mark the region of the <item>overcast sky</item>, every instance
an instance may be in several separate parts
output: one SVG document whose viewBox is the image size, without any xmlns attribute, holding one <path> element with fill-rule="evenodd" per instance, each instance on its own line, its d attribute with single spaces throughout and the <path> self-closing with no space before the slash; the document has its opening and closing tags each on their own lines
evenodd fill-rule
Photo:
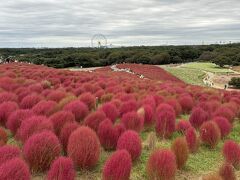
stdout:
<svg viewBox="0 0 240 180">
<path fill-rule="evenodd" d="M 108 43 L 117 46 L 148 45 L 177 44 L 200 44 L 204 41 L 205 44 L 219 42 L 240 41 L 240 0 L 0 0 L 0 47 L 68 47 L 91 46 L 91 36 L 99 33 L 103 34 L 108 38 Z"/>
</svg>

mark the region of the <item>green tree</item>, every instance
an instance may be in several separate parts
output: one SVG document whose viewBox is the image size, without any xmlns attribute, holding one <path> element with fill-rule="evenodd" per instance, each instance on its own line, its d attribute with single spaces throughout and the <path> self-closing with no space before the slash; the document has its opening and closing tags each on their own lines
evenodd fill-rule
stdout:
<svg viewBox="0 0 240 180">
<path fill-rule="evenodd" d="M 219 66 L 222 67 L 224 67 L 226 65 L 231 65 L 231 59 L 228 57 L 221 55 L 219 56 L 218 56 L 213 60 L 213 64 L 214 63 Z"/>
</svg>

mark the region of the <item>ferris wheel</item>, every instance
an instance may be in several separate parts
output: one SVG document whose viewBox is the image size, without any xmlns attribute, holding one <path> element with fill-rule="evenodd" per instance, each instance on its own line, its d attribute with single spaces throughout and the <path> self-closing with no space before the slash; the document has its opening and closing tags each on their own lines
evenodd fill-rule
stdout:
<svg viewBox="0 0 240 180">
<path fill-rule="evenodd" d="M 102 34 L 96 34 L 92 37 L 91 42 L 91 46 L 94 48 L 103 48 L 107 47 L 107 38 Z"/>
</svg>

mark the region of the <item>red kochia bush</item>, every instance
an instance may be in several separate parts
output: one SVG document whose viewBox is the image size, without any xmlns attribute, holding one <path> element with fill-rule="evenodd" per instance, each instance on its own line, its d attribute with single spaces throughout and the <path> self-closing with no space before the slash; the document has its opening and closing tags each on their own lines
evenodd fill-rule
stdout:
<svg viewBox="0 0 240 180">
<path fill-rule="evenodd" d="M 160 104 L 157 109 L 156 114 L 156 131 L 159 136 L 163 138 L 167 138 L 171 136 L 175 130 L 175 124 L 176 118 L 174 109 L 169 105 L 167 104 Z"/>
<path fill-rule="evenodd" d="M 194 108 L 189 119 L 189 121 L 194 128 L 198 129 L 204 122 L 208 121 L 208 113 L 203 110 L 202 108 L 198 107 L 196 108 Z"/>
<path fill-rule="evenodd" d="M 231 164 L 237 169 L 239 169 L 240 167 L 240 145 L 235 142 L 231 140 L 226 140 L 228 141 L 225 141 L 223 148 L 223 155 L 226 161 L 227 162 Z"/>
<path fill-rule="evenodd" d="M 65 111 L 69 111 L 73 113 L 75 116 L 76 121 L 80 122 L 82 120 L 88 115 L 89 111 L 87 105 L 82 102 L 79 100 L 75 100 L 65 105 L 64 108 Z"/>
<path fill-rule="evenodd" d="M 49 101 L 43 100 L 41 101 L 35 105 L 32 109 L 35 114 L 40 115 L 49 116 L 55 112 L 56 110 L 57 103 L 54 101 Z"/>
<path fill-rule="evenodd" d="M 147 168 L 147 174 L 149 178 L 149 179 L 154 180 L 152 179 L 161 180 L 174 180 L 177 168 L 176 161 L 174 153 L 170 150 L 155 150 L 150 156 L 149 161 L 148 159 L 146 170 Z"/>
<path fill-rule="evenodd" d="M 214 117 L 213 120 L 218 126 L 219 127 L 221 132 L 221 136 L 222 138 L 226 136 L 231 132 L 232 126 L 231 124 L 226 118 L 222 117 Z"/>
<path fill-rule="evenodd" d="M 35 105 L 42 100 L 42 97 L 36 94 L 32 94 L 32 95 L 25 96 L 21 101 L 20 106 L 22 109 L 30 109 Z"/>
<path fill-rule="evenodd" d="M 4 126 L 5 126 L 6 123 L 8 118 L 12 112 L 16 111 L 18 108 L 18 104 L 14 102 L 8 101 L 9 102 L 4 102 L 1 104 L 0 105 L 0 124 Z"/>
<path fill-rule="evenodd" d="M 124 125 L 126 128 L 127 129 L 134 130 L 138 132 L 140 132 L 143 128 L 144 121 L 143 117 L 139 116 L 137 112 L 133 111 L 127 113 L 122 116 L 121 121 Z"/>
<path fill-rule="evenodd" d="M 92 94 L 88 92 L 81 94 L 79 97 L 80 100 L 87 105 L 89 109 L 94 109 L 96 105 L 96 97 Z"/>
<path fill-rule="evenodd" d="M 47 96 L 47 99 L 53 101 L 59 102 L 61 100 L 65 97 L 66 97 L 66 93 L 61 91 L 54 91 L 50 92 Z"/>
<path fill-rule="evenodd" d="M 73 132 L 72 133 L 69 138 L 67 149 L 68 156 L 71 157 L 75 165 L 76 166 L 82 169 L 87 169 L 91 168 L 96 165 L 100 156 L 100 144 L 97 136 L 95 132 L 91 129 L 87 127 L 80 127 Z"/>
<path fill-rule="evenodd" d="M 106 116 L 104 112 L 100 111 L 96 111 L 92 113 L 87 116 L 84 120 L 84 124 L 89 127 L 93 129 L 96 133 L 98 130 L 99 125 L 105 118 L 106 120 Z"/>
<path fill-rule="evenodd" d="M 221 133 L 219 128 L 215 122 L 211 121 L 206 121 L 208 122 L 203 123 L 201 127 L 200 128 L 200 137 L 203 143 L 204 143 L 210 146 L 210 148 L 215 148 L 219 141 L 221 137 Z"/>
<path fill-rule="evenodd" d="M 182 108 L 183 113 L 189 113 L 192 109 L 194 105 L 194 102 L 192 97 L 190 96 L 186 96 L 186 95 L 184 96 L 180 96 L 180 98 L 178 100 Z"/>
<path fill-rule="evenodd" d="M 14 158 L 19 157 L 20 157 L 21 152 L 19 148 L 15 146 L 7 145 L 0 147 L 0 166 L 4 163 Z"/>
<path fill-rule="evenodd" d="M 129 154 L 126 150 L 118 150 L 111 155 L 105 163 L 104 165 L 102 179 L 105 180 L 129 180 L 132 166 L 131 156 Z"/>
<path fill-rule="evenodd" d="M 53 125 L 56 135 L 59 135 L 61 131 L 61 130 L 66 123 L 71 123 L 75 121 L 75 117 L 71 112 L 67 111 L 59 111 L 55 113 L 49 117 L 49 118 Z"/>
<path fill-rule="evenodd" d="M 74 165 L 72 159 L 65 157 L 60 157 L 54 161 L 51 165 L 50 170 L 48 172 L 47 176 L 47 180 L 74 180 L 76 175 L 75 168 L 74 170 Z"/>
<path fill-rule="evenodd" d="M 177 117 L 178 116 L 182 113 L 182 108 L 178 101 L 174 99 L 171 99 L 166 102 L 166 103 L 173 107 L 175 111 Z"/>
<path fill-rule="evenodd" d="M 225 163 L 220 167 L 219 172 L 219 174 L 222 178 L 222 180 L 237 180 L 234 170 L 234 168 L 231 164 L 227 163 Z"/>
<path fill-rule="evenodd" d="M 17 110 L 12 113 L 11 114 L 8 119 L 6 125 L 8 129 L 10 129 L 13 134 L 16 134 L 18 129 L 20 126 L 22 122 L 23 121 L 28 118 L 32 117 L 34 114 L 32 110 L 24 109 L 20 109 L 18 110 Z"/>
<path fill-rule="evenodd" d="M 125 114 L 126 113 L 133 111 L 136 111 L 137 109 L 137 102 L 134 100 L 129 100 L 129 101 L 122 103 L 120 109 L 120 114 L 121 116 Z"/>
<path fill-rule="evenodd" d="M 6 144 L 8 139 L 8 137 L 6 131 L 2 128 L 0 126 L 0 147 Z"/>
<path fill-rule="evenodd" d="M 141 154 L 142 148 L 141 139 L 138 134 L 134 131 L 130 130 L 126 131 L 119 137 L 117 144 L 117 148 L 118 150 L 125 149 L 129 152 L 133 161 L 139 158 Z"/>
<path fill-rule="evenodd" d="M 54 159 L 58 157 L 60 155 L 61 151 L 61 147 L 58 138 L 52 132 L 48 131 L 44 131 L 44 132 L 39 133 L 32 136 L 28 139 L 24 145 L 23 149 L 23 153 L 24 157 L 28 163 L 32 172 L 43 172 L 47 170 L 50 166 Z"/>
<path fill-rule="evenodd" d="M 229 108 L 222 106 L 218 108 L 213 114 L 213 116 L 220 116 L 224 117 L 229 120 L 230 123 L 233 123 L 234 119 L 234 114 Z"/>
<path fill-rule="evenodd" d="M 188 128 L 192 127 L 189 121 L 183 120 L 179 120 L 178 124 L 177 122 L 176 130 L 184 134 L 185 132 Z"/>
<path fill-rule="evenodd" d="M 44 116 L 33 116 L 29 118 L 22 122 L 20 127 L 18 131 L 17 137 L 23 142 L 24 142 L 31 136 L 36 133 L 38 133 L 47 130 L 54 131 L 52 123 L 49 119 Z"/>
<path fill-rule="evenodd" d="M 119 116 L 119 112 L 117 108 L 114 103 L 110 102 L 103 104 L 100 108 L 100 110 L 104 112 L 107 118 L 108 118 L 113 122 L 115 122 L 118 116 Z"/>
<path fill-rule="evenodd" d="M 193 153 L 197 152 L 198 149 L 200 144 L 199 140 L 197 136 L 196 130 L 192 127 L 191 127 L 187 129 L 185 133 L 185 135 L 188 146 L 190 152 Z"/>
<path fill-rule="evenodd" d="M 144 105 L 143 107 L 138 110 L 138 114 L 142 116 L 143 116 L 144 120 L 144 125 L 147 127 L 151 127 L 154 123 L 154 112 L 153 108 L 149 105 Z"/>
<path fill-rule="evenodd" d="M 31 175 L 29 169 L 29 168 L 25 162 L 21 159 L 19 158 L 15 158 L 13 159 L 8 161 L 2 165 L 0 167 L 0 179 L 3 180 L 29 180 L 31 179 Z"/>
<path fill-rule="evenodd" d="M 187 161 L 189 155 L 189 151 L 186 139 L 184 138 L 186 137 L 179 137 L 175 139 L 173 143 L 171 148 L 174 153 L 176 157 L 177 167 L 178 169 L 182 169 L 185 165 Z"/>
<path fill-rule="evenodd" d="M 9 101 L 18 102 L 18 96 L 16 94 L 9 92 L 3 92 L 1 93 L 0 94 L 0 104 L 4 102 Z"/>
</svg>

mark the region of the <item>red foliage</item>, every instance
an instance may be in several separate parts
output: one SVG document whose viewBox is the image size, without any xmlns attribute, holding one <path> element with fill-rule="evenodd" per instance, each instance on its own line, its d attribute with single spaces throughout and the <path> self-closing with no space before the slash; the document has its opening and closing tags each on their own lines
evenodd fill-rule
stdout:
<svg viewBox="0 0 240 180">
<path fill-rule="evenodd" d="M 220 107 L 214 112 L 213 116 L 220 116 L 224 117 L 229 120 L 230 123 L 233 123 L 234 119 L 234 114 L 229 108 L 221 106 L 222 107 Z"/>
<path fill-rule="evenodd" d="M 89 114 L 84 120 L 84 125 L 85 125 L 91 128 L 96 132 L 98 131 L 98 128 L 101 122 L 105 119 L 106 119 L 106 116 L 104 112 L 102 111 L 96 111 L 94 112 Z"/>
<path fill-rule="evenodd" d="M 142 148 L 141 139 L 138 134 L 137 132 L 130 130 L 126 131 L 119 137 L 117 144 L 117 149 L 119 150 L 124 149 L 128 151 L 131 156 L 131 157 L 133 161 L 139 158 L 141 154 Z"/>
<path fill-rule="evenodd" d="M 100 110 L 104 112 L 107 118 L 108 118 L 113 122 L 115 122 L 118 116 L 119 116 L 119 112 L 117 108 L 114 103 L 110 102 L 103 104 L 100 108 Z"/>
<path fill-rule="evenodd" d="M 132 166 L 131 157 L 127 151 L 125 150 L 119 150 L 115 152 L 107 159 L 107 160 L 104 165 L 102 179 L 105 180 L 129 180 Z"/>
<path fill-rule="evenodd" d="M 34 134 L 47 130 L 54 131 L 52 123 L 49 119 L 43 116 L 33 116 L 29 118 L 22 122 L 20 127 L 18 131 L 17 137 L 23 142 L 25 142 L 28 138 Z"/>
<path fill-rule="evenodd" d="M 8 140 L 8 137 L 6 131 L 2 128 L 0 126 L 0 147 L 6 144 Z"/>
<path fill-rule="evenodd" d="M 206 121 L 208 122 L 203 123 L 201 127 L 200 128 L 200 137 L 202 142 L 210 146 L 210 148 L 215 148 L 218 143 L 219 142 L 221 137 L 221 133 L 219 128 L 217 124 L 215 122 L 211 121 Z"/>
<path fill-rule="evenodd" d="M 186 137 L 179 137 L 175 139 L 173 143 L 171 148 L 174 153 L 176 157 L 177 168 L 180 169 L 182 169 L 185 165 L 189 156 L 189 151 L 187 142 L 185 138 Z"/>
<path fill-rule="evenodd" d="M 176 160 L 174 153 L 170 150 L 156 150 L 151 154 L 147 163 L 147 172 L 149 179 L 166 180 L 174 180 L 177 169 Z"/>
<path fill-rule="evenodd" d="M 194 128 L 198 129 L 204 122 L 208 121 L 209 115 L 208 117 L 208 113 L 203 110 L 202 108 L 198 107 L 196 108 L 194 108 L 189 119 L 189 121 Z"/>
<path fill-rule="evenodd" d="M 64 106 L 64 110 L 72 112 L 75 116 L 76 121 L 80 122 L 82 120 L 88 115 L 89 111 L 89 110 L 86 104 L 85 104 L 79 100 L 75 100 L 69 103 Z"/>
<path fill-rule="evenodd" d="M 36 94 L 32 94 L 32 95 L 25 96 L 21 101 L 20 106 L 22 109 L 30 109 L 35 105 L 42 100 L 42 97 Z"/>
<path fill-rule="evenodd" d="M 39 133 L 32 136 L 28 139 L 24 145 L 23 149 L 23 153 L 24 157 L 28 163 L 32 172 L 43 172 L 47 170 L 50 166 L 54 159 L 58 157 L 60 155 L 61 151 L 61 147 L 58 138 L 52 132 L 48 131 L 44 131 L 44 132 Z"/>
<path fill-rule="evenodd" d="M 179 120 L 178 124 L 177 122 L 176 130 L 184 134 L 185 134 L 186 130 L 191 127 L 192 127 L 189 121 L 185 120 L 181 119 L 183 120 Z"/>
<path fill-rule="evenodd" d="M 153 108 L 149 105 L 144 105 L 143 107 L 138 110 L 138 113 L 140 116 L 141 114 L 144 119 L 144 125 L 147 127 L 151 127 L 154 123 L 154 112 Z"/>
<path fill-rule="evenodd" d="M 4 92 L 0 93 L 0 104 L 4 102 L 10 101 L 17 102 L 18 102 L 18 96 L 16 94 L 9 92 Z"/>
<path fill-rule="evenodd" d="M 57 91 L 53 91 L 51 92 L 47 95 L 47 99 L 52 101 L 59 102 L 65 97 L 66 97 L 66 93 L 65 92 L 56 90 Z"/>
<path fill-rule="evenodd" d="M 59 111 L 55 113 L 49 117 L 49 118 L 53 125 L 56 135 L 59 135 L 61 131 L 61 130 L 66 123 L 70 123 L 75 122 L 75 117 L 71 112 L 67 111 Z"/>
<path fill-rule="evenodd" d="M 240 167 L 240 145 L 235 142 L 231 140 L 226 140 L 228 141 L 225 141 L 223 148 L 223 155 L 226 161 L 227 162 L 231 164 L 237 169 L 239 169 Z"/>
<path fill-rule="evenodd" d="M 0 179 L 3 180 L 29 180 L 31 179 L 31 175 L 29 169 L 29 168 L 25 162 L 22 159 L 18 158 L 14 158 L 14 159 L 8 161 L 0 166 Z"/>
<path fill-rule="evenodd" d="M 200 144 L 199 140 L 197 136 L 196 130 L 192 127 L 191 127 L 187 129 L 185 133 L 185 135 L 188 146 L 190 152 L 193 153 L 197 152 L 198 149 Z"/>
<path fill-rule="evenodd" d="M 138 113 L 134 111 L 126 113 L 122 116 L 121 121 L 124 125 L 126 128 L 127 129 L 134 130 L 138 132 L 140 132 L 143 128 L 144 121 L 143 117 L 142 117 L 137 114 Z"/>
<path fill-rule="evenodd" d="M 8 119 L 6 125 L 7 128 L 10 129 L 13 134 L 16 134 L 18 129 L 21 125 L 21 124 L 24 120 L 33 116 L 35 114 L 31 111 L 33 110 L 24 109 L 20 109 L 18 110 L 17 110 L 12 113 L 11 114 Z"/>
<path fill-rule="evenodd" d="M 75 168 L 74 170 L 74 165 L 72 159 L 65 157 L 59 157 L 52 163 L 49 171 L 48 172 L 47 176 L 47 180 L 74 180 L 76 175 Z"/>
<path fill-rule="evenodd" d="M 136 111 L 137 109 L 137 102 L 134 100 L 130 100 L 126 102 L 124 102 L 122 103 L 119 111 L 120 111 L 120 115 L 122 116 L 127 113 L 132 111 Z"/>
<path fill-rule="evenodd" d="M 41 84 L 39 83 L 37 84 L 33 84 L 29 86 L 29 89 L 33 92 L 35 92 L 39 94 L 43 91 L 43 88 Z"/>
<path fill-rule="evenodd" d="M 96 105 L 96 97 L 92 94 L 88 92 L 81 94 L 79 97 L 80 100 L 87 105 L 89 109 L 94 109 Z"/>
<path fill-rule="evenodd" d="M 56 110 L 57 103 L 54 101 L 49 101 L 43 100 L 41 101 L 35 105 L 32 109 L 35 114 L 40 115 L 49 116 L 55 112 Z"/>
<path fill-rule="evenodd" d="M 72 158 L 73 161 L 76 166 L 82 169 L 87 169 L 91 168 L 96 165 L 99 159 L 100 155 L 100 144 L 97 136 L 95 132 L 91 129 L 87 127 L 80 127 L 73 132 L 72 133 L 69 138 L 67 149 L 68 156 Z"/>
<path fill-rule="evenodd" d="M 222 180 L 237 180 L 234 170 L 234 168 L 231 164 L 227 163 L 225 163 L 220 167 L 219 172 L 219 174 L 222 178 Z"/>
<path fill-rule="evenodd" d="M 157 109 L 156 116 L 156 131 L 159 136 L 163 138 L 168 138 L 172 135 L 175 130 L 175 124 L 176 118 L 174 109 L 169 105 L 167 104 L 160 104 Z"/>
<path fill-rule="evenodd" d="M 0 166 L 6 162 L 14 158 L 19 157 L 20 157 L 21 153 L 21 151 L 18 147 L 9 145 L 5 145 L 5 146 L 0 147 Z"/>
<path fill-rule="evenodd" d="M 194 102 L 192 97 L 190 96 L 186 96 L 186 95 L 184 96 L 180 96 L 180 98 L 178 100 L 182 108 L 183 113 L 189 113 L 192 109 L 194 105 Z"/>
<path fill-rule="evenodd" d="M 231 131 L 232 130 L 232 126 L 231 124 L 226 118 L 222 117 L 214 117 L 213 120 L 218 126 L 221 132 L 221 136 L 222 138 L 227 136 Z"/>
<path fill-rule="evenodd" d="M 182 108 L 180 104 L 177 100 L 173 99 L 169 99 L 171 100 L 167 100 L 166 103 L 173 107 L 175 111 L 177 117 L 178 116 L 182 113 Z"/>
<path fill-rule="evenodd" d="M 0 105 L 0 124 L 4 126 L 5 126 L 9 116 L 10 116 L 10 114 L 18 109 L 18 104 L 14 102 L 8 101 L 9 102 L 4 102 L 1 104 Z"/>
</svg>

